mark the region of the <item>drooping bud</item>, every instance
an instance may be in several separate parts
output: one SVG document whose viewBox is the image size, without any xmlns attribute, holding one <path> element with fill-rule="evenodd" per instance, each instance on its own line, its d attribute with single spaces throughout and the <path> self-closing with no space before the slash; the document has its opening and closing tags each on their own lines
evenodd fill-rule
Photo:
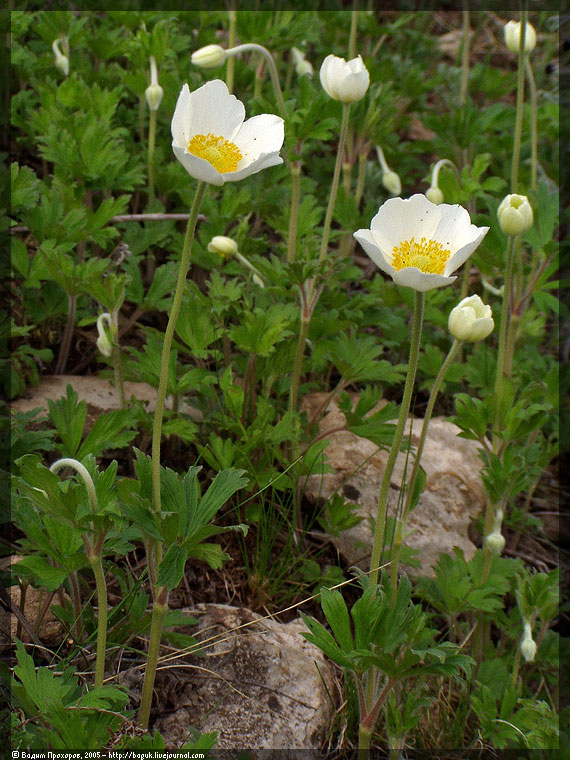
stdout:
<svg viewBox="0 0 570 760">
<path fill-rule="evenodd" d="M 392 170 L 383 173 L 382 181 L 385 188 L 394 196 L 399 196 L 401 192 L 402 188 L 401 181 L 398 174 Z"/>
<path fill-rule="evenodd" d="M 524 621 L 523 637 L 520 646 L 520 650 L 523 657 L 526 662 L 530 662 L 534 661 L 537 649 L 537 645 L 532 636 L 532 630 L 531 623 L 527 621 Z"/>
<path fill-rule="evenodd" d="M 504 29 L 505 43 L 509 50 L 514 53 L 518 53 L 520 48 L 521 40 L 522 25 L 520 21 L 511 20 L 505 25 Z M 524 50 L 527 54 L 535 48 L 537 40 L 535 29 L 531 24 L 527 22 L 526 27 L 524 45 Z"/>
<path fill-rule="evenodd" d="M 369 73 L 364 64 L 360 55 L 348 62 L 343 58 L 332 55 L 326 57 L 321 65 L 320 74 L 321 84 L 329 96 L 346 104 L 355 102 L 361 99 L 367 91 L 370 82 Z"/>
<path fill-rule="evenodd" d="M 225 259 L 235 255 L 238 250 L 238 244 L 232 239 L 225 236 L 214 236 L 208 244 L 207 249 L 209 252 L 216 253 Z"/>
<path fill-rule="evenodd" d="M 103 323 L 107 321 L 107 325 L 110 329 L 111 323 L 111 315 L 108 313 L 104 313 L 98 316 L 97 323 L 98 337 L 96 343 L 98 349 L 104 357 L 110 357 L 112 353 L 112 345 L 105 329 Z"/>
<path fill-rule="evenodd" d="M 490 553 L 496 555 L 501 555 L 503 550 L 505 546 L 505 540 L 500 531 L 494 531 L 485 538 L 485 543 Z"/>
<path fill-rule="evenodd" d="M 305 57 L 304 53 L 295 47 L 291 48 L 291 57 L 294 64 L 296 73 L 300 77 L 305 75 L 312 76 L 314 72 L 313 66 Z"/>
<path fill-rule="evenodd" d="M 448 165 L 457 171 L 457 168 L 453 162 L 448 159 L 441 159 L 436 162 L 433 168 L 431 182 L 431 184 L 425 194 L 426 198 L 431 202 L 439 206 L 444 201 L 444 197 L 443 193 L 439 187 L 439 172 L 443 166 Z"/>
<path fill-rule="evenodd" d="M 430 186 L 425 194 L 426 198 L 431 202 L 437 205 L 443 203 L 444 199 L 443 193 L 439 187 L 435 186 Z"/>
<path fill-rule="evenodd" d="M 387 163 L 382 149 L 380 145 L 376 146 L 377 155 L 383 171 L 382 180 L 383 186 L 394 196 L 399 196 L 402 190 L 401 181 L 398 174 L 391 169 L 390 168 Z"/>
<path fill-rule="evenodd" d="M 508 194 L 498 206 L 497 215 L 501 229 L 505 234 L 513 236 L 518 235 L 523 233 L 531 227 L 533 223 L 533 212 L 527 197 L 523 195 L 513 194 Z"/>
<path fill-rule="evenodd" d="M 163 97 L 163 89 L 158 83 L 157 68 L 155 59 L 152 55 L 150 58 L 151 82 L 145 91 L 145 97 L 151 111 L 156 111 L 158 109 Z"/>
<path fill-rule="evenodd" d="M 225 62 L 227 55 L 226 50 L 217 44 L 210 44 L 192 53 L 191 60 L 192 64 L 201 68 L 209 69 L 210 68 L 216 68 L 220 66 Z"/>
<path fill-rule="evenodd" d="M 61 52 L 59 48 L 59 39 L 56 39 L 52 44 L 52 49 L 54 53 L 55 57 L 55 64 L 56 68 L 64 74 L 64 76 L 68 76 L 69 72 L 69 58 L 63 54 Z"/>
<path fill-rule="evenodd" d="M 482 340 L 488 336 L 494 330 L 494 321 L 492 315 L 491 307 L 484 304 L 478 295 L 474 295 L 469 297 L 464 298 L 450 313 L 448 321 L 448 328 L 453 337 L 459 340 L 469 342 L 474 342 Z"/>
</svg>

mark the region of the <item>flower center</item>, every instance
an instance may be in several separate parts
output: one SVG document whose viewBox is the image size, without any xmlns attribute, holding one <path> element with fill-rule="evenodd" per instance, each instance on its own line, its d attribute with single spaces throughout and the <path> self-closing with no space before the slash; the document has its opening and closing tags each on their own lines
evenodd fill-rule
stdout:
<svg viewBox="0 0 570 760">
<path fill-rule="evenodd" d="M 413 236 L 410 240 L 402 242 L 399 246 L 394 246 L 393 253 L 392 265 L 397 271 L 407 267 L 416 267 L 425 273 L 442 274 L 451 252 L 449 249 L 444 249 L 440 243 L 432 240 L 426 240 L 425 236 L 418 243 Z"/>
<path fill-rule="evenodd" d="M 242 154 L 237 146 L 232 142 L 226 140 L 222 137 L 218 137 L 209 132 L 207 135 L 197 134 L 191 139 L 188 145 L 188 152 L 209 162 L 215 169 L 221 173 L 232 172 L 236 170 L 239 162 L 242 158 Z"/>
</svg>

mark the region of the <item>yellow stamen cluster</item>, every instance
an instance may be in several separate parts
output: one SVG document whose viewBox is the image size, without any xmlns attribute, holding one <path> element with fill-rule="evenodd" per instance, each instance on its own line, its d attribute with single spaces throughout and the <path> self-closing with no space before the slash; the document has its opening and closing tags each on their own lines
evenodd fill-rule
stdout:
<svg viewBox="0 0 570 760">
<path fill-rule="evenodd" d="M 424 236 L 418 243 L 413 236 L 410 240 L 402 242 L 400 245 L 393 248 L 393 258 L 391 263 L 395 270 L 400 270 L 407 267 L 416 267 L 425 273 L 442 274 L 451 253 L 449 249 L 444 249 L 441 243 L 431 240 L 427 240 Z"/>
<path fill-rule="evenodd" d="M 222 137 L 218 137 L 209 132 L 207 135 L 197 134 L 191 139 L 188 145 L 188 152 L 209 162 L 218 172 L 223 173 L 232 172 L 236 170 L 239 163 L 243 156 L 238 147 L 232 142 L 226 140 Z"/>
</svg>

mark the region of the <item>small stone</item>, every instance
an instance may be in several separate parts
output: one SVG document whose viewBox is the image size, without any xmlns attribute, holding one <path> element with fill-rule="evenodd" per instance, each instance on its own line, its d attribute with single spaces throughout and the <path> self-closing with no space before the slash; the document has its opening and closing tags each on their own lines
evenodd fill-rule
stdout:
<svg viewBox="0 0 570 760">
<path fill-rule="evenodd" d="M 468 534 L 470 524 L 484 507 L 485 498 L 480 479 L 481 462 L 477 442 L 457 437 L 461 429 L 442 418 L 431 418 L 421 463 L 426 473 L 426 485 L 417 505 L 408 518 L 406 545 L 419 551 L 416 559 L 421 562 L 421 570 L 405 567 L 410 574 L 433 575 L 433 568 L 441 552 L 452 554 L 455 546 L 463 550 L 466 560 L 472 559 L 476 549 Z M 367 570 L 373 541 L 371 521 L 376 519 L 380 487 L 389 452 L 379 451 L 374 444 L 347 431 L 331 433 L 326 455 L 333 472 L 310 476 L 304 493 L 311 502 L 329 498 L 340 489 L 349 500 L 357 501 L 347 494 L 347 488 L 359 493 L 356 514 L 364 518 L 360 523 L 330 539 L 349 563 Z M 407 454 L 402 451 L 397 457 L 388 495 L 388 516 L 395 516 Z M 333 402 L 319 426 L 320 432 L 345 425 L 344 415 Z M 302 400 L 309 419 L 322 403 L 326 394 L 317 393 Z M 417 446 L 423 420 L 413 419 L 412 446 Z M 406 441 L 409 437 L 409 421 L 403 434 Z M 408 474 L 414 460 L 410 454 Z"/>
<path fill-rule="evenodd" d="M 201 604 L 184 612 L 199 620 L 199 624 L 183 630 L 205 643 L 202 656 L 187 656 L 172 662 L 168 677 L 177 679 L 176 695 L 179 706 L 166 715 L 158 716 L 153 727 L 161 732 L 169 748 L 178 747 L 188 740 L 190 727 L 196 727 L 203 733 L 219 731 L 216 750 L 273 749 L 301 750 L 318 749 L 322 746 L 336 706 L 332 704 L 331 696 L 337 693 L 331 665 L 317 647 L 305 640 L 301 633 L 307 630 L 300 618 L 285 624 L 272 619 L 265 619 L 249 610 L 225 605 Z M 160 672 L 156 687 L 160 692 Z"/>
</svg>

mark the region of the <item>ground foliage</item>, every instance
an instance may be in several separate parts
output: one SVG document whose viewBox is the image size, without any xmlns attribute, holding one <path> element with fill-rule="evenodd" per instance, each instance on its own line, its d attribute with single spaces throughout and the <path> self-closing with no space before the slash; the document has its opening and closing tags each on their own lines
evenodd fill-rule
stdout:
<svg viewBox="0 0 570 760">
<path fill-rule="evenodd" d="M 389 449 L 407 366 L 412 292 L 384 278 L 354 243 L 351 232 L 366 227 L 388 194 L 374 149 L 378 143 L 401 180 L 404 197 L 427 189 L 435 160 L 449 158 L 460 168 L 439 174 L 445 201 L 469 207 L 474 223 L 492 228 L 468 263 L 469 291 L 481 294 L 499 323 L 506 240 L 496 221 L 497 206 L 509 189 L 515 115 L 516 59 L 503 44 L 503 12 L 472 12 L 468 97 L 460 104 L 461 13 L 360 11 L 356 44 L 370 72 L 371 88 L 354 108 L 326 263 L 318 255 L 340 124 L 340 105 L 321 88 L 317 68 L 329 52 L 347 57 L 350 11 L 238 11 L 237 40 L 265 45 L 274 55 L 285 92 L 287 157 L 301 166 L 301 191 L 294 261 L 287 261 L 291 184 L 286 164 L 205 192 L 169 368 L 168 393 L 174 400 L 163 425 L 162 513 L 152 512 L 150 449 L 153 419 L 135 397 L 93 421 L 72 387 L 44 411 L 14 412 L 3 423 L 3 439 L 11 441 L 12 531 L 3 551 L 18 558 L 2 574 L 5 588 L 40 589 L 44 599 L 54 598 L 62 635 L 41 649 L 42 621 L 18 618 L 13 666 L 2 670 L 3 686 L 12 689 L 11 729 L 15 748 L 165 747 L 163 736 L 137 732 L 132 701 L 117 679 L 126 664 L 141 663 L 151 624 L 150 585 L 143 547 L 157 541 L 165 547 L 157 582 L 172 591 L 162 639 L 173 646 L 193 647 L 191 620 L 179 609 L 200 601 L 234 602 L 274 612 L 345 581 L 350 583 L 302 606 L 309 637 L 346 673 L 346 701 L 322 746 L 351 748 L 358 742 L 358 696 L 371 666 L 383 673 L 387 684 L 373 741 L 378 747 L 551 749 L 568 745 L 558 728 L 559 713 L 568 710 L 558 683 L 559 642 L 558 571 L 551 516 L 556 512 L 558 298 L 556 250 L 558 105 L 557 80 L 548 67 L 557 54 L 557 17 L 549 11 L 531 14 L 540 39 L 532 59 L 537 89 L 538 185 L 530 190 L 531 106 L 525 103 L 520 176 L 535 211 L 535 225 L 524 234 L 520 278 L 532 285 L 519 316 L 511 377 L 499 403 L 495 397 L 497 336 L 465 348 L 445 378 L 436 410 L 452 416 L 464 436 L 480 442 L 485 492 L 505 507 L 506 552 L 485 570 L 481 548 L 472 560 L 442 554 L 433 577 L 403 578 L 395 596 L 386 577 L 376 589 L 344 565 L 326 539 L 358 521 L 352 504 L 339 494 L 317 506 L 302 497 L 306 477 L 327 470 L 326 439 L 300 406 L 290 404 L 291 374 L 299 331 L 299 288 L 310 279 L 322 288 L 307 334 L 298 397 L 325 390 L 337 399 L 349 430 Z M 227 45 L 228 11 L 36 11 L 32 5 L 10 14 L 12 81 L 11 206 L 11 320 L 3 316 L 4 342 L 10 341 L 11 357 L 0 364 L 7 397 L 15 400 L 48 374 L 96 375 L 113 380 L 113 359 L 97 351 L 97 318 L 103 311 L 116 313 L 123 377 L 158 387 L 162 344 L 183 245 L 184 222 L 166 215 L 189 213 L 196 183 L 171 154 L 170 122 L 182 83 L 193 89 L 226 71 L 193 68 L 189 53 L 213 42 Z M 420 417 L 451 341 L 446 320 L 461 291 L 461 277 L 454 286 L 429 292 L 413 408 Z M 247 115 L 277 112 L 269 77 L 260 60 L 248 52 L 235 61 L 234 93 L 246 104 Z M 108 581 L 106 682 L 94 688 L 92 674 L 99 615 L 93 606 L 95 557 Z M 157 113 L 154 186 L 149 188 L 147 87 L 150 55 L 155 56 L 164 97 Z M 94 514 L 83 483 L 48 470 L 61 457 L 78 459 L 92 476 L 99 505 Z M 244 259 L 222 256 L 207 247 L 216 234 L 234 238 Z M 521 662 L 522 622 L 530 620 L 538 649 L 533 662 Z M 316 67 L 314 77 L 297 77 L 290 51 L 296 45 Z M 66 39 L 69 75 L 54 67 L 53 40 Z M 206 749 L 216 741 L 197 727 L 185 748 Z M 504 445 L 500 456 L 485 443 L 497 425 Z M 354 198 L 359 166 L 364 170 L 362 196 Z"/>
</svg>

